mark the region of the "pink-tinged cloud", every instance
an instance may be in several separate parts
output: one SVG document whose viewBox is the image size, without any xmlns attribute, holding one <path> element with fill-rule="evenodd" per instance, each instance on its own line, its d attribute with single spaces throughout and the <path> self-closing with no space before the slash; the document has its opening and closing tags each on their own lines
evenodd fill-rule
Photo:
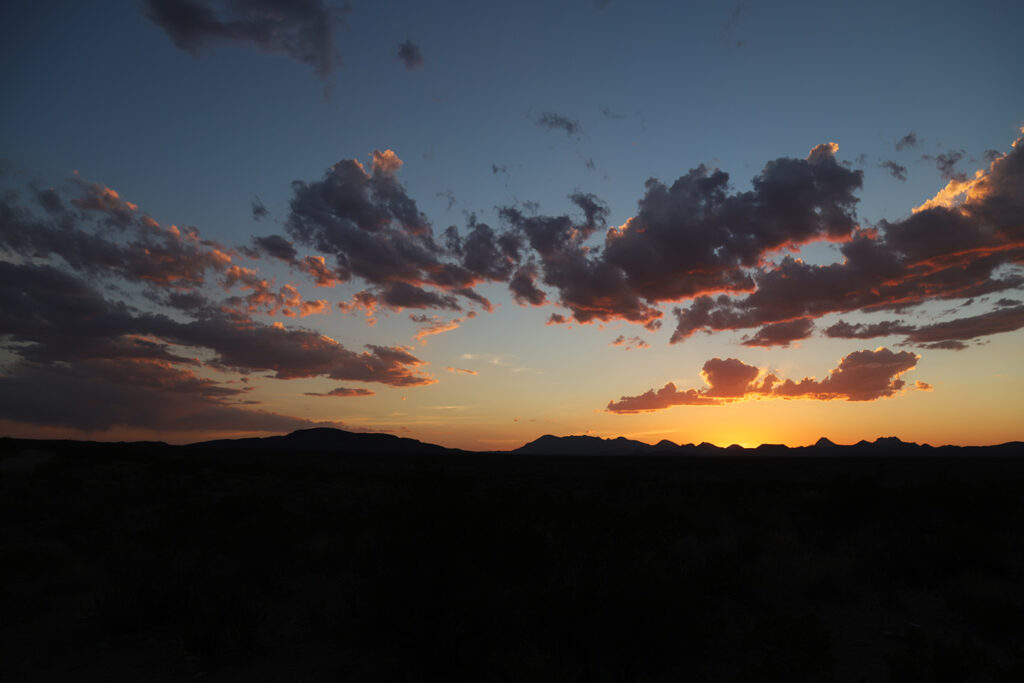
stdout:
<svg viewBox="0 0 1024 683">
<path fill-rule="evenodd" d="M 457 329 L 464 320 L 460 318 L 446 320 L 437 316 L 410 314 L 409 319 L 422 326 L 417 331 L 414 336 L 422 345 L 426 345 L 427 337 L 440 334 Z"/>
<path fill-rule="evenodd" d="M 620 335 L 613 340 L 610 344 L 612 346 L 620 346 L 627 350 L 650 348 L 648 343 L 638 336 L 627 337 L 624 335 Z"/>
<path fill-rule="evenodd" d="M 320 287 L 333 287 L 343 282 L 337 276 L 326 264 L 325 256 L 307 256 L 302 259 L 295 262 L 296 267 L 301 271 L 307 274 L 314 280 L 315 286 Z"/>
<path fill-rule="evenodd" d="M 479 374 L 477 371 L 473 370 L 450 366 L 445 367 L 449 372 L 463 374 L 471 375 L 475 376 Z"/>
<path fill-rule="evenodd" d="M 745 399 L 768 398 L 786 399 L 801 398 L 820 400 L 870 401 L 894 395 L 905 387 L 905 382 L 899 377 L 915 367 L 919 357 L 911 352 L 893 352 L 883 347 L 873 351 L 867 350 L 854 352 L 841 359 L 838 367 L 831 370 L 828 376 L 821 380 L 807 377 L 797 382 L 789 379 L 780 380 L 777 376 L 733 358 L 726 359 L 714 358 L 705 363 L 701 373 L 707 387 L 681 391 L 671 382 L 658 390 L 651 389 L 637 396 L 625 396 L 608 404 L 605 410 L 615 413 L 632 413 L 658 411 L 677 405 L 720 405 Z"/>
<path fill-rule="evenodd" d="M 404 163 L 393 150 L 388 149 L 382 152 L 378 150 L 373 151 L 372 170 L 374 174 L 378 174 L 393 175 L 398 172 Z"/>
<path fill-rule="evenodd" d="M 364 388 L 337 387 L 325 393 L 307 392 L 303 395 L 321 397 L 362 397 L 375 395 L 374 391 Z"/>
</svg>

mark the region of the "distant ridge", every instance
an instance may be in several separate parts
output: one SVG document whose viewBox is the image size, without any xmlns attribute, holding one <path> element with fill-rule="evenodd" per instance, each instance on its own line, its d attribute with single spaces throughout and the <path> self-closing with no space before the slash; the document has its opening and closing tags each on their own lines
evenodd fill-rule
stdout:
<svg viewBox="0 0 1024 683">
<path fill-rule="evenodd" d="M 665 440 L 656 447 L 645 443 L 620 437 L 613 439 L 606 439 L 585 435 L 558 437 L 551 435 L 545 435 L 510 452 L 517 454 L 574 455 L 626 455 L 652 451 L 666 443 Z M 667 442 L 673 448 L 679 448 L 674 444 Z"/>
<path fill-rule="evenodd" d="M 216 440 L 189 444 L 194 448 L 212 448 L 237 450 L 308 452 L 337 452 L 423 454 L 454 453 L 465 452 L 412 439 L 381 433 L 358 433 L 332 428 L 312 428 L 292 432 L 282 436 Z"/>
</svg>

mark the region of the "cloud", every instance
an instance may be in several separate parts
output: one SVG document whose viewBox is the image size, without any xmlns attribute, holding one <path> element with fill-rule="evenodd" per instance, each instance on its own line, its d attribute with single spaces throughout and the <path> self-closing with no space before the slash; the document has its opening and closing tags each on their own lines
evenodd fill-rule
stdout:
<svg viewBox="0 0 1024 683">
<path fill-rule="evenodd" d="M 292 243 L 282 236 L 278 235 L 269 235 L 265 236 L 253 236 L 252 241 L 258 249 L 270 256 L 289 263 L 293 263 L 297 258 L 298 254 Z"/>
<path fill-rule="evenodd" d="M 71 364 L 55 364 L 19 363 L 0 377 L 0 411 L 6 419 L 35 426 L 71 427 L 89 432 L 118 427 L 146 428 L 164 431 L 193 431 L 226 430 L 237 432 L 282 432 L 317 426 L 341 426 L 336 423 L 320 423 L 238 405 L 240 390 L 229 389 L 190 371 L 154 359 L 83 359 Z"/>
<path fill-rule="evenodd" d="M 251 213 L 254 220 L 258 221 L 269 215 L 269 211 L 259 198 L 254 198 L 251 203 Z"/>
<path fill-rule="evenodd" d="M 965 155 L 964 150 L 958 150 L 940 154 L 936 156 L 930 155 L 923 155 L 921 159 L 933 162 L 942 175 L 943 179 L 948 181 L 953 179 L 964 180 L 966 176 L 956 171 L 955 166 Z"/>
<path fill-rule="evenodd" d="M 932 385 L 926 382 L 921 381 L 917 380 L 914 385 L 917 390 L 929 392 L 934 390 Z"/>
<path fill-rule="evenodd" d="M 905 343 L 914 344 L 931 344 L 959 340 L 970 340 L 978 337 L 1013 331 L 1024 328 L 1024 304 L 1002 308 L 986 313 L 918 327 L 909 332 Z"/>
<path fill-rule="evenodd" d="M 806 377 L 798 382 L 789 379 L 781 380 L 772 374 L 733 358 L 726 359 L 714 358 L 705 363 L 701 373 L 707 387 L 681 391 L 671 381 L 659 390 L 651 389 L 637 396 L 625 396 L 608 404 L 605 410 L 615 413 L 633 413 L 663 410 L 676 405 L 721 405 L 745 399 L 783 399 L 804 398 L 818 400 L 870 401 L 892 396 L 904 388 L 905 383 L 900 377 L 915 367 L 919 357 L 911 352 L 893 352 L 883 347 L 873 351 L 867 350 L 850 353 L 822 380 Z"/>
<path fill-rule="evenodd" d="M 610 344 L 612 346 L 622 346 L 625 350 L 642 349 L 649 348 L 649 344 L 638 336 L 627 337 L 624 335 L 620 335 L 613 340 Z"/>
<path fill-rule="evenodd" d="M 398 45 L 396 56 L 404 65 L 407 70 L 413 71 L 423 66 L 424 60 L 419 46 L 410 39 L 407 39 Z"/>
<path fill-rule="evenodd" d="M 39 208 L 20 203 L 17 193 L 6 192 L 0 200 L 0 325 L 7 362 L 0 383 L 0 405 L 11 419 L 35 425 L 60 425 L 89 430 L 122 425 L 164 430 L 207 430 L 274 431 L 313 426 L 315 422 L 255 410 L 235 382 L 238 374 L 267 373 L 281 380 L 305 377 L 374 382 L 395 386 L 419 386 L 436 381 L 419 370 L 426 364 L 403 347 L 368 345 L 364 351 L 353 351 L 311 328 L 257 322 L 250 314 L 272 312 L 296 318 L 330 311 L 327 300 L 304 298 L 293 284 L 275 285 L 255 269 L 234 264 L 231 250 L 201 237 L 197 228 L 163 227 L 109 188 L 75 180 L 65 189 L 50 189 L 29 195 Z M 255 238 L 256 250 L 296 264 L 320 263 L 299 258 L 287 239 Z"/>
<path fill-rule="evenodd" d="M 810 317 L 805 317 L 794 320 L 775 323 L 760 328 L 753 336 L 743 341 L 744 346 L 758 346 L 762 347 L 779 346 L 788 347 L 792 342 L 808 338 L 814 330 L 814 322 Z"/>
<path fill-rule="evenodd" d="M 198 58 L 207 47 L 225 44 L 248 44 L 265 53 L 282 55 L 312 67 L 322 79 L 328 77 L 339 63 L 334 40 L 334 32 L 345 9 L 330 6 L 321 0 L 302 0 L 298 2 L 282 2 L 278 0 L 145 0 L 146 16 L 165 31 L 177 47 Z"/>
<path fill-rule="evenodd" d="M 478 372 L 473 370 L 454 367 L 452 366 L 447 366 L 446 368 L 449 372 L 456 373 L 471 375 L 475 376 L 479 374 Z"/>
<path fill-rule="evenodd" d="M 886 160 L 881 163 L 881 167 L 889 171 L 892 177 L 902 182 L 907 181 L 907 168 L 904 166 L 894 161 Z"/>
<path fill-rule="evenodd" d="M 537 125 L 550 131 L 556 131 L 560 130 L 570 137 L 581 132 L 581 128 L 579 122 L 556 112 L 549 112 L 541 113 L 534 121 Z"/>
<path fill-rule="evenodd" d="M 897 140 L 896 140 L 894 144 L 896 151 L 902 151 L 905 149 L 910 149 L 917 148 L 919 144 L 919 141 L 915 132 L 911 131 Z"/>
<path fill-rule="evenodd" d="M 1024 210 L 1024 145 L 1016 145 L 1010 153 L 995 160 L 987 171 L 979 171 L 971 181 L 951 180 L 946 188 L 904 220 L 879 222 L 877 228 L 853 230 L 839 248 L 843 261 L 817 266 L 786 255 L 778 264 L 760 265 L 750 271 L 751 291 L 744 296 L 700 295 L 688 306 L 674 309 L 677 325 L 671 341 L 679 343 L 698 331 L 714 331 L 762 326 L 803 317 L 817 318 L 829 313 L 864 312 L 902 309 L 933 300 L 967 298 L 1024 287 L 1019 265 L 1024 259 L 1024 236 L 1020 228 Z"/>
<path fill-rule="evenodd" d="M 911 345 L 950 350 L 961 350 L 967 347 L 962 342 L 984 336 L 1013 331 L 1024 328 L 1024 306 L 1014 300 L 1004 299 L 997 303 L 998 308 L 987 313 L 919 326 L 906 324 L 901 321 L 885 321 L 869 324 L 851 324 L 841 320 L 825 330 L 826 336 L 837 338 L 853 338 L 862 339 L 899 334 L 906 336 L 901 345 Z"/>
<path fill-rule="evenodd" d="M 363 388 L 354 388 L 339 386 L 325 393 L 307 392 L 303 395 L 322 397 L 357 397 L 372 396 L 376 394 L 371 390 Z"/>
<path fill-rule="evenodd" d="M 409 315 L 409 319 L 421 326 L 414 336 L 421 344 L 425 345 L 427 337 L 443 333 L 457 329 L 464 320 L 460 318 L 446 320 L 438 316 L 418 315 Z"/>
<path fill-rule="evenodd" d="M 473 289 L 482 282 L 507 280 L 518 256 L 518 240 L 513 234 L 497 235 L 489 226 L 472 221 L 467 235 L 463 238 L 454 226 L 445 232 L 445 245 L 436 241 L 429 221 L 395 177 L 403 162 L 392 150 L 374 151 L 372 168 L 369 174 L 357 160 L 341 161 L 329 168 L 321 180 L 312 182 L 295 181 L 286 230 L 296 242 L 332 257 L 334 263 L 327 269 L 333 281 L 347 281 L 356 276 L 371 285 L 365 295 L 380 305 L 395 308 L 439 308 L 459 311 L 461 298 L 490 310 L 491 303 Z"/>
<path fill-rule="evenodd" d="M 857 339 L 865 339 L 898 334 L 905 334 L 914 330 L 914 326 L 905 324 L 898 320 L 866 324 L 860 323 L 853 324 L 840 320 L 824 330 L 826 336 L 832 338 Z"/>
<path fill-rule="evenodd" d="M 607 221 L 608 210 L 596 196 L 577 194 L 570 198 L 584 214 L 584 221 L 566 216 L 529 216 L 507 207 L 501 216 L 523 234 L 538 258 L 543 283 L 558 290 L 558 303 L 568 308 L 576 322 L 624 320 L 655 328 L 663 314 L 657 304 L 684 300 L 712 292 L 740 293 L 754 291 L 756 284 L 752 274 L 768 253 L 817 240 L 850 240 L 856 229 L 854 191 L 861 186 L 862 172 L 846 169 L 835 160 L 835 143 L 816 146 L 805 159 L 780 158 L 768 163 L 754 179 L 752 191 L 730 192 L 728 174 L 700 165 L 668 186 L 655 179 L 648 180 L 636 214 L 621 226 L 606 230 L 602 250 L 590 249 L 585 240 Z"/>
</svg>

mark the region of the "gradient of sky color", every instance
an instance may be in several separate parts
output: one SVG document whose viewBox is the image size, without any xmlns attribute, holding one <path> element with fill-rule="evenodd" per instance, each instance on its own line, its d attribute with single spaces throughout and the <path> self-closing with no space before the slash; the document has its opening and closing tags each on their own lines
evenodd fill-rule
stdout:
<svg viewBox="0 0 1024 683">
<path fill-rule="evenodd" d="M 141 2 L 8 2 L 0 7 L 0 392 L 0 434 L 181 441 L 271 433 L 324 423 L 475 449 L 512 448 L 546 433 L 633 437 L 646 441 L 807 444 L 824 435 L 840 443 L 891 435 L 925 443 L 986 444 L 1024 438 L 1018 397 L 1024 385 L 1024 144 L 1014 147 L 1024 124 L 1022 10 L 1011 3 L 659 3 L 604 1 L 493 3 L 156 0 Z"/>
</svg>

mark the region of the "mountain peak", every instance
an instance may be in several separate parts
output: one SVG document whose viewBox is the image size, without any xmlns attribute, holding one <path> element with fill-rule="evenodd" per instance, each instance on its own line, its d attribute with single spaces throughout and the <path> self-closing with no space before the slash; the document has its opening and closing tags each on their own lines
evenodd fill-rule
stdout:
<svg viewBox="0 0 1024 683">
<path fill-rule="evenodd" d="M 834 447 L 837 445 L 829 439 L 825 437 L 820 437 L 814 444 L 815 447 Z"/>
</svg>

